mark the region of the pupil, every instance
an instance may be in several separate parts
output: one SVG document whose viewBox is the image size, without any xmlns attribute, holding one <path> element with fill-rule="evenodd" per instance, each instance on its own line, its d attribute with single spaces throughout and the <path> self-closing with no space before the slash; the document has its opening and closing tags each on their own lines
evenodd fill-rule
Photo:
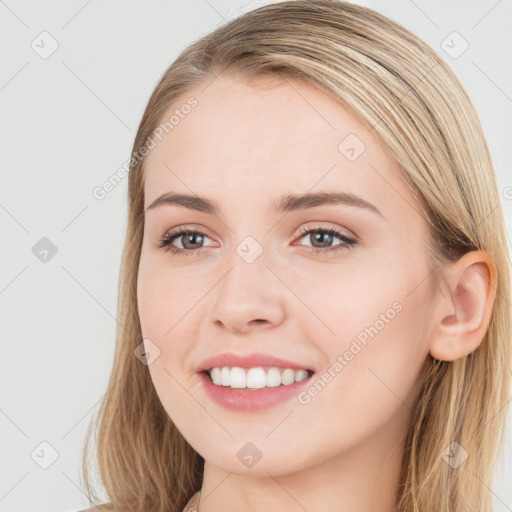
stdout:
<svg viewBox="0 0 512 512">
<path fill-rule="evenodd" d="M 192 240 L 192 247 L 190 248 L 194 248 L 193 246 L 194 244 L 194 240 L 196 237 L 200 239 L 203 237 L 200 235 L 195 234 L 192 234 L 185 236 L 184 240 L 186 242 L 183 244 L 187 249 L 187 238 L 191 238 Z M 197 241 L 197 240 L 195 241 L 196 243 Z M 191 247 L 188 247 L 189 248 Z"/>
<path fill-rule="evenodd" d="M 331 241 L 329 239 L 333 236 L 329 234 L 327 234 L 317 233 L 314 237 L 315 241 L 319 241 L 317 240 L 318 238 L 321 244 L 323 238 L 327 236 L 327 242 Z M 329 246 L 325 243 L 326 241 L 326 240 L 323 240 L 324 244 L 322 247 Z"/>
</svg>

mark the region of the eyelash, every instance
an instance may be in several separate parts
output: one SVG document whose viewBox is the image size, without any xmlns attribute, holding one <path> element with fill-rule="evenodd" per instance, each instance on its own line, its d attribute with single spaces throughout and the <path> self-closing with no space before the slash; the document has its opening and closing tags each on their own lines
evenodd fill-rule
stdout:
<svg viewBox="0 0 512 512">
<path fill-rule="evenodd" d="M 357 244 L 357 239 L 348 236 L 335 228 L 329 227 L 316 226 L 315 228 L 302 228 L 300 231 L 299 239 L 308 234 L 323 232 L 341 239 L 344 243 L 334 247 L 326 248 L 318 248 L 306 246 L 309 252 L 315 254 L 321 254 L 330 253 L 342 250 L 348 250 Z M 178 256 L 186 256 L 196 254 L 207 247 L 202 247 L 198 249 L 183 249 L 177 248 L 171 245 L 173 241 L 181 236 L 188 235 L 193 235 L 208 236 L 204 233 L 194 229 L 179 228 L 178 230 L 168 233 L 161 238 L 158 243 L 153 245 L 155 248 L 162 249 Z"/>
</svg>

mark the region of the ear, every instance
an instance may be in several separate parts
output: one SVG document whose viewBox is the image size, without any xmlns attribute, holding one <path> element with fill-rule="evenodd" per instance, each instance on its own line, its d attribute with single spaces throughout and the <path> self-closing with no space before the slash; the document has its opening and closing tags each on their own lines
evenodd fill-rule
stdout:
<svg viewBox="0 0 512 512">
<path fill-rule="evenodd" d="M 448 264 L 447 275 L 448 293 L 444 294 L 440 293 L 435 297 L 436 303 L 433 310 L 434 322 L 430 346 L 430 354 L 438 360 L 451 361 L 464 357 L 475 350 L 480 344 L 487 331 L 495 300 L 497 283 L 497 272 L 494 262 L 485 251 L 471 251 L 462 256 L 458 261 Z"/>
</svg>

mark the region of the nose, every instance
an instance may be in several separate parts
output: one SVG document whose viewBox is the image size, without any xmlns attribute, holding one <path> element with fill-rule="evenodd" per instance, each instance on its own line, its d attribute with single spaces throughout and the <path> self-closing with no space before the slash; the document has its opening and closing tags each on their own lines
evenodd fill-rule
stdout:
<svg viewBox="0 0 512 512">
<path fill-rule="evenodd" d="M 271 328 L 277 326 L 283 322 L 286 316 L 285 300 L 286 296 L 286 290 L 284 284 L 275 276 L 275 270 L 271 271 L 267 266 L 266 259 L 262 256 L 250 264 L 236 254 L 230 261 L 232 264 L 229 270 L 213 290 L 213 301 L 210 312 L 214 323 L 218 326 L 222 326 L 232 332 L 245 333 L 255 329 Z"/>
</svg>

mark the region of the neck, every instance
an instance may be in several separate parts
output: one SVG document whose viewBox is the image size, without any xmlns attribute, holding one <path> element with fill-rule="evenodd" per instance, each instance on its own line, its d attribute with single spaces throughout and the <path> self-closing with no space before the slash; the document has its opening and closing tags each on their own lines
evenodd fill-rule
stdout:
<svg viewBox="0 0 512 512">
<path fill-rule="evenodd" d="M 313 467 L 309 467 L 291 474 L 281 474 L 274 468 L 260 468 L 261 476 L 244 475 L 222 470 L 206 461 L 205 465 L 198 512 L 211 512 L 233 508 L 242 509 L 247 512 L 260 512 L 318 510 L 325 512 L 395 512 L 403 450 L 403 432 L 396 443 L 392 446 L 383 442 L 382 436 L 376 434 L 370 439 Z"/>
</svg>

